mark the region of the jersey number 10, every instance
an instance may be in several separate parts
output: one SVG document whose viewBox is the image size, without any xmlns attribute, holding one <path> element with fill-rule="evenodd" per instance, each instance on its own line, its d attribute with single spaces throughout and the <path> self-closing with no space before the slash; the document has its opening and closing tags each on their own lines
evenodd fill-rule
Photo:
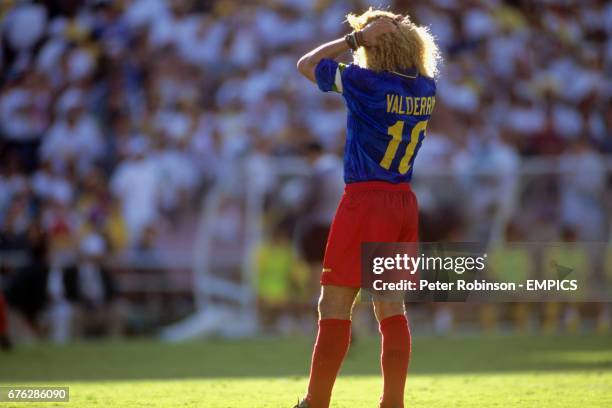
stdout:
<svg viewBox="0 0 612 408">
<path fill-rule="evenodd" d="M 392 138 L 389 142 L 383 158 L 379 164 L 384 168 L 389 170 L 392 162 L 395 157 L 401 141 L 405 123 L 404 121 L 397 121 L 395 124 L 389 127 L 387 132 Z M 419 122 L 413 127 L 405 153 L 400 162 L 399 167 L 399 174 L 406 174 L 410 168 L 410 163 L 413 157 L 415 149 L 418 143 L 421 132 L 425 132 L 427 124 L 426 120 Z"/>
</svg>

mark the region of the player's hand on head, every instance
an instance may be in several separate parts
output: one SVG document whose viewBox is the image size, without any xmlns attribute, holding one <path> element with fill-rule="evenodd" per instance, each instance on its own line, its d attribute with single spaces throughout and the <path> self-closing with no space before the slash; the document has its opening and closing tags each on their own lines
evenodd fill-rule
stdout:
<svg viewBox="0 0 612 408">
<path fill-rule="evenodd" d="M 382 35 L 392 32 L 397 29 L 396 22 L 388 18 L 379 18 L 366 25 L 361 31 L 365 46 L 375 46 Z"/>
</svg>

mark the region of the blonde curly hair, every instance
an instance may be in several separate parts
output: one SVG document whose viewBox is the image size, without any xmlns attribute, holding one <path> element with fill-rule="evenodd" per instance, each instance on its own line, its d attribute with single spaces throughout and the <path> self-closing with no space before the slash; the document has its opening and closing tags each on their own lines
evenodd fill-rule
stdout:
<svg viewBox="0 0 612 408">
<path fill-rule="evenodd" d="M 417 25 L 411 21 L 409 17 L 370 7 L 369 9 L 360 15 L 348 14 L 346 18 L 350 26 L 357 31 L 362 29 L 369 23 L 380 18 L 388 18 L 397 22 L 398 30 L 382 35 L 375 46 L 361 46 L 354 53 L 354 64 L 376 71 L 399 71 L 412 68 L 416 68 L 420 74 L 429 77 L 435 77 L 438 72 L 438 64 L 441 58 L 439 50 L 433 36 L 427 27 Z"/>
</svg>

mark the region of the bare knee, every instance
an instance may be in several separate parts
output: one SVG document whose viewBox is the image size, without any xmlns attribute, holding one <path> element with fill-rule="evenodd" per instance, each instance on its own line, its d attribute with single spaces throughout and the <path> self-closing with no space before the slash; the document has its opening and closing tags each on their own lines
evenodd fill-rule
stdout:
<svg viewBox="0 0 612 408">
<path fill-rule="evenodd" d="M 373 301 L 374 310 L 376 317 L 379 322 L 385 319 L 385 318 L 397 315 L 403 315 L 405 312 L 404 302 L 398 301 Z"/>
<path fill-rule="evenodd" d="M 350 319 L 355 297 L 358 291 L 357 289 L 331 286 L 330 286 L 323 286 L 321 292 L 318 304 L 319 314 L 320 319 L 341 319 L 348 320 Z"/>
</svg>

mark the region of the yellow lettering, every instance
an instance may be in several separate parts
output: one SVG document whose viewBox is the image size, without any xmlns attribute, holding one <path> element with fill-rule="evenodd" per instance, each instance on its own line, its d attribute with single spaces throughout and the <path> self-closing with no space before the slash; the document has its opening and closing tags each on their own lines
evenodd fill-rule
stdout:
<svg viewBox="0 0 612 408">
<path fill-rule="evenodd" d="M 414 152 L 419 140 L 421 132 L 425 133 L 427 124 L 426 120 L 417 123 L 414 127 L 411 133 L 410 140 L 408 144 L 404 155 L 400 162 L 399 167 L 399 171 L 401 174 L 405 174 L 409 171 L 410 167 L 410 162 L 414 155 Z"/>
<path fill-rule="evenodd" d="M 413 102 L 413 98 L 407 96 L 406 99 L 406 114 L 408 115 L 412 114 L 412 113 L 414 106 Z"/>
<path fill-rule="evenodd" d="M 404 121 L 398 121 L 393 125 L 388 128 L 388 133 L 391 137 L 383 158 L 380 163 L 381 166 L 386 169 L 389 170 L 392 162 L 394 158 L 400 144 L 402 140 L 402 134 L 404 126 Z"/>
<path fill-rule="evenodd" d="M 424 138 L 425 136 L 427 121 L 417 122 L 411 132 L 405 152 L 399 164 L 398 170 L 400 174 L 405 174 L 412 168 L 410 163 L 414 156 L 414 153 L 419 142 L 422 133 Z M 384 155 L 380 163 L 380 166 L 388 170 L 389 170 L 402 140 L 402 136 L 404 128 L 404 121 L 398 121 L 393 125 L 387 128 L 388 134 L 391 138 Z"/>
<path fill-rule="evenodd" d="M 398 114 L 419 116 L 424 115 L 431 115 L 434 109 L 435 103 L 435 96 L 423 97 L 404 96 L 395 94 L 387 94 L 386 98 L 387 108 L 386 106 L 387 113 L 394 113 Z"/>
<path fill-rule="evenodd" d="M 388 114 L 391 110 L 392 103 L 393 99 L 393 95 L 392 94 L 388 94 L 386 95 L 387 103 L 387 112 Z"/>
</svg>

